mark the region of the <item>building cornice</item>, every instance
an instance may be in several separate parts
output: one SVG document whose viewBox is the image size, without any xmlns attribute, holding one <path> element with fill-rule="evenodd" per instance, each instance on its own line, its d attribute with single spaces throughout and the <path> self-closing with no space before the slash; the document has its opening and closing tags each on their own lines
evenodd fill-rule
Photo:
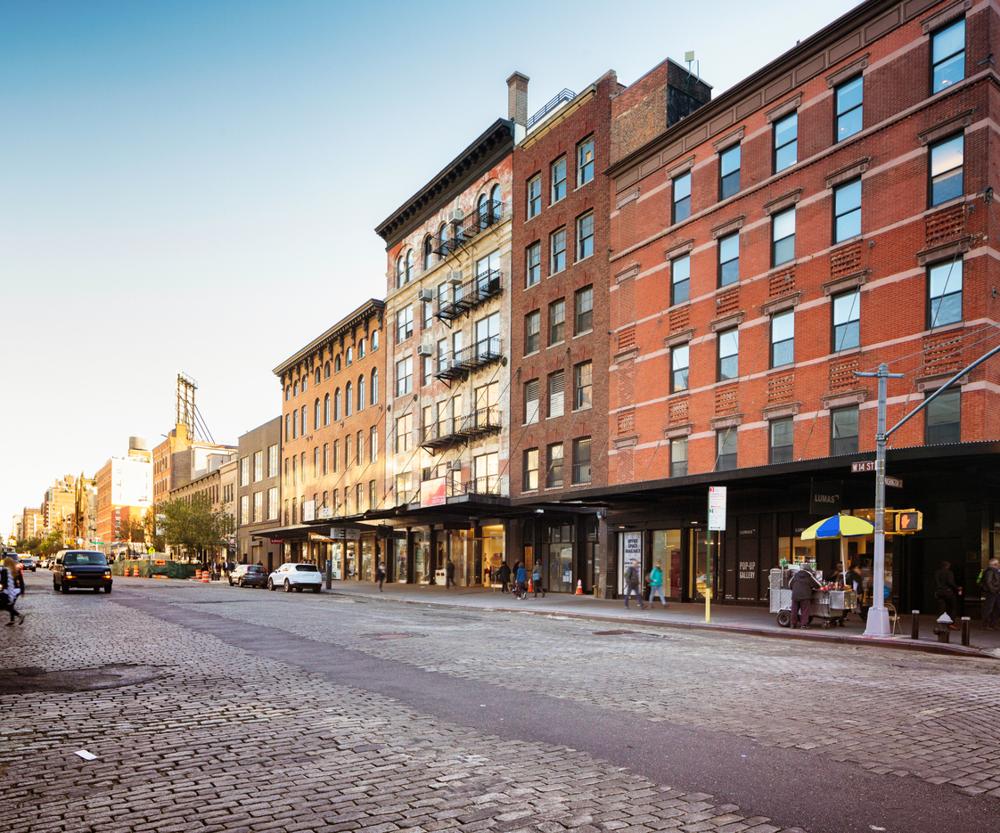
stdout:
<svg viewBox="0 0 1000 833">
<path fill-rule="evenodd" d="M 279 377 L 300 362 L 309 356 L 322 346 L 353 330 L 357 325 L 365 322 L 376 315 L 382 316 L 385 306 L 384 301 L 377 299 L 370 299 L 361 305 L 315 339 L 273 369 L 273 373 Z"/>
</svg>

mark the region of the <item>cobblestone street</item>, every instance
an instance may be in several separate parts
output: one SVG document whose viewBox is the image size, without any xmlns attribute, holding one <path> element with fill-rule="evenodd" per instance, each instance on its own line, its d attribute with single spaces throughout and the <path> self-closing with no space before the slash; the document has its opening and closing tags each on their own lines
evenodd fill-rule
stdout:
<svg viewBox="0 0 1000 833">
<path fill-rule="evenodd" d="M 993 731 L 1000 709 L 1000 662 L 647 628 L 492 612 L 456 611 L 327 595 L 316 597 L 177 582 L 117 580 L 114 595 L 54 595 L 43 572 L 29 577 L 25 625 L 3 630 L 0 693 L 5 719 L 0 727 L 0 765 L 6 785 L 0 830 L 23 831 L 388 831 L 715 831 L 985 831 L 999 829 L 1000 768 Z M 73 753 L 84 748 L 98 757 L 88 763 Z"/>
</svg>

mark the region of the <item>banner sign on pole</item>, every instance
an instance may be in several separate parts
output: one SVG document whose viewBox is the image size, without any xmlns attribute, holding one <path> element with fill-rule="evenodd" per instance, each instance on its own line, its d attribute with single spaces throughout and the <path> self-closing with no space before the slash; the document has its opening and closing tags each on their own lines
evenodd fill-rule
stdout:
<svg viewBox="0 0 1000 833">
<path fill-rule="evenodd" d="M 708 531 L 725 531 L 726 527 L 726 515 L 727 487 L 723 486 L 709 486 L 708 514 Z"/>
</svg>

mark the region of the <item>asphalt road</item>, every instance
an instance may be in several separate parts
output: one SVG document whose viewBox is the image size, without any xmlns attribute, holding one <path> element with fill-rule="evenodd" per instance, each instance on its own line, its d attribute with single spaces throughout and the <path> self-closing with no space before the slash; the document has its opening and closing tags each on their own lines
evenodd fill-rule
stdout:
<svg viewBox="0 0 1000 833">
<path fill-rule="evenodd" d="M 543 793 L 564 792 L 563 801 L 588 795 L 585 812 L 540 808 L 527 816 L 502 818 L 511 802 L 498 799 L 496 813 L 467 797 L 473 815 L 460 815 L 462 798 L 450 819 L 419 817 L 387 821 L 315 817 L 309 829 L 385 829 L 533 830 L 652 830 L 847 833 L 862 831 L 979 833 L 1000 829 L 1000 802 L 989 792 L 991 774 L 969 776 L 980 790 L 918 768 L 902 769 L 892 761 L 932 759 L 937 749 L 962 750 L 959 732 L 975 733 L 980 720 L 997 725 L 997 700 L 985 701 L 973 684 L 960 721 L 948 724 L 944 740 L 929 748 L 921 713 L 941 702 L 940 685 L 952 676 L 995 687 L 997 670 L 985 662 L 936 657 L 916 666 L 900 666 L 897 658 L 799 643 L 789 652 L 767 640 L 711 634 L 659 636 L 638 631 L 607 632 L 580 622 L 478 612 L 450 614 L 419 606 L 270 593 L 211 585 L 117 581 L 114 596 L 29 594 L 23 607 L 30 617 L 24 628 L 3 629 L 13 641 L 0 666 L 37 665 L 77 671 L 130 657 L 125 642 L 150 629 L 163 634 L 163 645 L 146 637 L 132 659 L 146 668 L 205 662 L 262 662 L 282 675 L 304 679 L 338 703 L 358 695 L 378 698 L 378 732 L 388 711 L 459 732 L 487 757 L 491 748 L 514 748 L 526 783 L 537 784 L 554 759 L 584 755 L 585 767 L 604 774 L 573 783 L 577 765 Z M 866 765 L 864 747 L 845 755 L 836 742 L 838 725 L 854 733 L 868 731 L 896 745 L 896 758 Z M 621 774 L 645 785 L 629 803 L 629 817 L 594 814 L 603 803 L 599 784 Z M 199 830 L 305 829 L 269 816 L 264 819 L 205 820 L 195 816 Z M 906 716 L 886 713 L 870 695 L 873 685 L 881 691 L 905 690 L 914 710 L 909 738 Z M 664 795 L 684 795 L 684 808 L 641 807 L 652 784 Z M 98 632 L 63 631 L 80 615 L 113 623 Z M 0 765 L 18 760 L 19 771 L 37 771 L 31 757 L 0 747 Z M 177 696 L 202 698 L 202 709 L 214 708 L 215 697 L 177 681 Z M 179 657 L 166 645 L 192 639 L 203 656 Z M 371 734 L 362 708 L 359 722 L 349 728 L 355 748 Z M 44 804 L 55 796 L 28 783 L 24 798 Z M 403 806 L 391 791 L 378 790 L 381 806 Z M 28 826 L 27 830 L 72 830 L 73 818 L 63 816 L 60 827 Z M 14 701 L 16 696 L 0 677 L 0 705 Z M 130 830 L 171 830 L 147 818 Z M 47 574 L 29 578 L 31 591 L 43 590 Z M 70 643 L 73 662 L 67 666 L 57 649 Z M 244 687 L 252 700 L 263 695 L 248 678 Z M 413 743 L 400 724 L 394 743 Z M 965 739 L 966 750 L 977 750 L 982 736 Z M 354 780 L 334 784 L 349 797 Z M 44 651 L 32 640 L 53 633 Z M 860 684 L 849 684 L 852 662 Z M 89 665 L 86 642 L 96 643 Z M 200 743 L 192 754 L 212 753 Z M 32 698 L 62 697 L 41 691 Z M 108 770 L 109 786 L 121 782 Z"/>
</svg>

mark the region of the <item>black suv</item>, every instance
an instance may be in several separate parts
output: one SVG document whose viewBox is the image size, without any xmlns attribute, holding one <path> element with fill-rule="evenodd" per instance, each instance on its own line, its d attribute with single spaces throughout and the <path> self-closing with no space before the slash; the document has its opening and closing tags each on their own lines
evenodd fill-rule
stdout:
<svg viewBox="0 0 1000 833">
<path fill-rule="evenodd" d="M 96 593 L 102 589 L 109 595 L 112 591 L 112 574 L 104 553 L 97 551 L 75 550 L 63 550 L 58 553 L 52 566 L 53 582 L 53 589 L 65 593 L 74 588 L 90 588 Z"/>
</svg>

